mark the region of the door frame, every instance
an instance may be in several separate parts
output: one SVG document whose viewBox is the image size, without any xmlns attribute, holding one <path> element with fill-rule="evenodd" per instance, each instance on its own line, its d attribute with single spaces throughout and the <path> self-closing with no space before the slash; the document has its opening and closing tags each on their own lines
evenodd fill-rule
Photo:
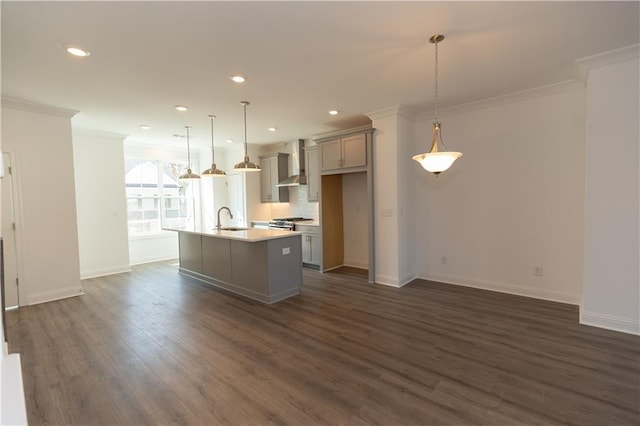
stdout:
<svg viewBox="0 0 640 426">
<path fill-rule="evenodd" d="M 3 179 L 11 179 L 11 193 L 13 208 L 13 223 L 15 223 L 15 229 L 12 234 L 13 239 L 3 235 L 3 247 L 5 253 L 12 242 L 13 243 L 15 252 L 15 273 L 19 283 L 18 288 L 18 307 L 27 305 L 26 300 L 26 292 L 23 266 L 24 252 L 23 254 L 22 233 L 23 213 L 21 198 L 20 181 L 18 171 L 19 170 L 17 156 L 14 150 L 0 150 L 3 157 L 3 167 L 5 167 L 4 160 L 6 154 L 9 157 L 11 173 L 5 174 Z M 6 271 L 7 266 L 6 263 L 4 266 Z"/>
</svg>

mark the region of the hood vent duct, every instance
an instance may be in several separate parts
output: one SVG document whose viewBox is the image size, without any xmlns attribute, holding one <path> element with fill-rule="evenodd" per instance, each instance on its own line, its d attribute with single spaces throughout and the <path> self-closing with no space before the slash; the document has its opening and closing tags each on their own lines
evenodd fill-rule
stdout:
<svg viewBox="0 0 640 426">
<path fill-rule="evenodd" d="M 293 152 L 291 156 L 292 160 L 292 175 L 277 184 L 277 187 L 283 187 L 305 185 L 307 184 L 307 179 L 305 173 L 305 166 L 304 143 L 304 139 L 300 139 L 296 142 L 293 142 Z"/>
</svg>

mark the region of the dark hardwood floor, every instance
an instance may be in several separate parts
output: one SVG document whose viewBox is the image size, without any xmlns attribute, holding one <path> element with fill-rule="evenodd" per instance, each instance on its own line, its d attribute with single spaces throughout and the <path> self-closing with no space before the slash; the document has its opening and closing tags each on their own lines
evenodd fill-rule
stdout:
<svg viewBox="0 0 640 426">
<path fill-rule="evenodd" d="M 135 267 L 133 272 L 84 281 L 84 296 L 18 309 L 7 314 L 10 352 L 21 352 L 29 424 L 127 424 L 260 425 L 264 424 L 327 425 L 522 424 L 638 425 L 640 421 L 640 337 L 579 325 L 575 306 L 417 280 L 401 289 L 366 284 L 366 276 L 351 271 L 321 274 L 305 268 L 302 294 L 271 306 L 236 297 L 177 274 L 177 265 L 168 262 Z"/>
</svg>

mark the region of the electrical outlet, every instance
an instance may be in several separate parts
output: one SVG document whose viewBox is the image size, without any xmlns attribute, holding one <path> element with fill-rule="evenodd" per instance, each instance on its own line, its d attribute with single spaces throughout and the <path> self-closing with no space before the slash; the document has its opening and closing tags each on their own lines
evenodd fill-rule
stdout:
<svg viewBox="0 0 640 426">
<path fill-rule="evenodd" d="M 441 256 L 441 262 L 439 262 L 443 265 L 446 265 L 448 261 L 446 256 Z"/>
<path fill-rule="evenodd" d="M 535 265 L 533 269 L 533 275 L 536 276 L 540 277 L 543 276 L 543 267 L 540 265 Z"/>
<path fill-rule="evenodd" d="M 290 247 L 286 247 L 282 249 L 282 253 L 283 255 L 287 255 L 290 254 Z"/>
</svg>

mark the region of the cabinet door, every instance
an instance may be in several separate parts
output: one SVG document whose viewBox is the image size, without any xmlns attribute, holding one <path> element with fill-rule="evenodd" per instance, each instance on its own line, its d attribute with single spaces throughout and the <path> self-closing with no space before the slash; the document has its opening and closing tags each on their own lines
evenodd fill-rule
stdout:
<svg viewBox="0 0 640 426">
<path fill-rule="evenodd" d="M 265 158 L 260 160 L 260 164 L 261 172 L 260 170 L 261 186 L 261 202 L 271 202 L 273 196 L 272 187 L 273 189 L 272 179 L 273 171 L 274 167 L 271 166 L 275 163 L 275 158 Z M 275 168 L 275 172 L 277 173 L 277 168 Z"/>
<path fill-rule="evenodd" d="M 320 184 L 319 186 L 320 176 L 318 166 L 318 148 L 307 149 L 306 153 L 305 151 L 306 159 L 307 187 L 308 192 L 307 201 L 319 201 Z"/>
<path fill-rule="evenodd" d="M 322 143 L 321 145 L 321 170 L 328 170 L 337 169 L 341 167 L 342 161 L 342 154 L 341 143 L 340 139 L 336 140 Z"/>
<path fill-rule="evenodd" d="M 309 234 L 309 259 L 307 263 L 319 266 L 322 256 L 322 251 L 320 238 L 319 234 Z"/>
<path fill-rule="evenodd" d="M 311 253 L 310 236 L 312 235 L 303 233 L 301 237 L 302 239 L 302 262 L 305 263 L 310 263 L 311 257 Z"/>
<path fill-rule="evenodd" d="M 358 135 L 350 136 L 342 139 L 343 159 L 342 157 L 342 168 L 366 166 L 367 161 L 366 144 L 366 134 L 360 134 Z"/>
</svg>

